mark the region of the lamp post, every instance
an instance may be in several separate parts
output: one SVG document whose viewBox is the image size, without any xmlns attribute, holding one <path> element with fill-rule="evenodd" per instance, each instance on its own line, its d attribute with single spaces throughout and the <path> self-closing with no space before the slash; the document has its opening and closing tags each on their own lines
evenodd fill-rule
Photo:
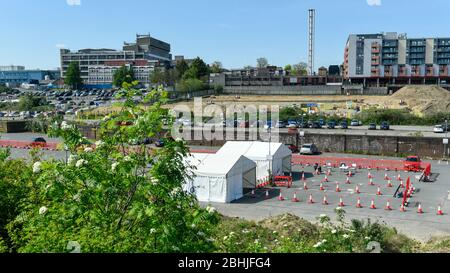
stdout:
<svg viewBox="0 0 450 273">
<path fill-rule="evenodd" d="M 272 164 L 271 147 L 271 126 L 268 126 L 267 131 L 269 135 L 269 154 L 267 158 L 269 162 L 269 179 L 271 183 L 272 181 Z"/>
<path fill-rule="evenodd" d="M 67 145 L 64 146 L 65 154 L 65 162 L 67 166 L 68 163 L 68 150 L 69 150 Z"/>
<path fill-rule="evenodd" d="M 447 155 L 447 151 L 448 139 L 448 121 L 446 118 L 445 123 L 445 129 L 444 127 L 445 133 L 445 137 L 443 141 L 444 146 L 444 150 L 443 157 L 445 159 Z"/>
</svg>

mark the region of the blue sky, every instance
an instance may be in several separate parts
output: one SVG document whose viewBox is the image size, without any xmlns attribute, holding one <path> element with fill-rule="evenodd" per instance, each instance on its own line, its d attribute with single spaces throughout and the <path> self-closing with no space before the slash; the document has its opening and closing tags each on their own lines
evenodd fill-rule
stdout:
<svg viewBox="0 0 450 273">
<path fill-rule="evenodd" d="M 0 0 L 0 65 L 24 65 L 30 68 L 55 68 L 59 66 L 59 57 L 58 46 L 64 45 L 73 50 L 90 47 L 95 48 L 102 47 L 120 49 L 124 41 L 133 41 L 136 33 L 147 33 L 172 44 L 172 54 L 190 57 L 200 56 L 208 63 L 218 60 L 227 68 L 235 68 L 255 64 L 258 57 L 267 57 L 270 64 L 282 66 L 307 60 L 307 17 L 309 8 L 315 8 L 317 14 L 316 67 L 342 63 L 344 46 L 349 33 L 373 33 L 395 31 L 401 33 L 408 33 L 408 37 L 428 37 L 439 36 L 450 37 L 450 18 L 448 14 L 450 4 L 449 0 L 247 0 L 74 0 Z"/>
</svg>

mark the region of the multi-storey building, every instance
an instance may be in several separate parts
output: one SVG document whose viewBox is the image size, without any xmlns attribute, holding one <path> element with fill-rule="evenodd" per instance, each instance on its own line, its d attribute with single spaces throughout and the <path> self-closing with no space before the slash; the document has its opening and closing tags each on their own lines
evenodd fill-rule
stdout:
<svg viewBox="0 0 450 273">
<path fill-rule="evenodd" d="M 64 79 L 67 70 L 71 62 L 77 62 L 80 68 L 81 74 L 84 84 L 88 87 L 111 87 L 114 72 L 122 66 L 128 66 L 133 69 L 137 80 L 144 84 L 149 84 L 149 73 L 153 70 L 155 66 L 164 65 L 170 65 L 172 57 L 170 44 L 164 42 L 154 38 L 149 35 L 137 35 L 136 42 L 132 43 L 125 42 L 121 51 L 110 49 L 83 49 L 76 52 L 72 52 L 67 49 L 61 49 L 61 75 Z"/>
<path fill-rule="evenodd" d="M 447 83 L 450 79 L 450 38 L 431 38 L 411 39 L 407 38 L 406 34 L 388 33 L 381 33 L 379 34 L 354 34 L 349 36 L 345 49 L 344 57 L 343 74 L 344 80 L 351 83 L 363 83 L 367 85 L 406 84 Z"/>
<path fill-rule="evenodd" d="M 60 70 L 40 70 L 36 69 L 32 70 L 25 69 L 25 67 L 21 66 L 9 66 L 7 67 L 3 67 L 0 71 L 0 84 L 4 84 L 13 87 L 19 86 L 22 84 L 38 84 L 44 81 L 48 82 L 58 80 L 60 77 Z"/>
</svg>

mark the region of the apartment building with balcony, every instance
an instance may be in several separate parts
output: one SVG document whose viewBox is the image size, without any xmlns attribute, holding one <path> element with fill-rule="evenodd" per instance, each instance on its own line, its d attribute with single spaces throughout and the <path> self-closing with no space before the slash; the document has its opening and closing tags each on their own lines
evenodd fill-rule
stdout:
<svg viewBox="0 0 450 273">
<path fill-rule="evenodd" d="M 369 34 L 353 34 L 349 36 L 344 52 L 343 77 L 347 83 L 363 84 L 367 86 L 382 86 L 400 84 L 431 84 L 450 83 L 450 38 L 408 38 L 406 34 L 398 34 L 394 32 L 389 33 Z"/>
</svg>

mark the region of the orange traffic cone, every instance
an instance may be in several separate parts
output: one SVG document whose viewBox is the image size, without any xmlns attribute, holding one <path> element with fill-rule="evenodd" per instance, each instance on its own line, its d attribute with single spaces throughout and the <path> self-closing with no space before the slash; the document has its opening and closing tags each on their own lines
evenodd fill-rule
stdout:
<svg viewBox="0 0 450 273">
<path fill-rule="evenodd" d="M 300 201 L 297 197 L 297 193 L 295 192 L 294 191 L 294 195 L 292 199 L 292 202 L 300 202 Z"/>
<path fill-rule="evenodd" d="M 441 208 L 441 205 L 438 206 L 437 215 L 444 215 L 444 214 Z"/>
<path fill-rule="evenodd" d="M 372 209 L 376 209 L 375 202 L 374 204 L 374 199 L 372 199 L 370 208 Z"/>
<path fill-rule="evenodd" d="M 304 184 L 303 188 L 304 190 L 308 190 L 307 184 L 305 181 Z"/>
<path fill-rule="evenodd" d="M 339 186 L 339 183 L 336 183 L 336 187 L 335 191 L 337 192 L 341 192 L 341 190 Z"/>
<path fill-rule="evenodd" d="M 404 180 L 400 180 L 400 186 L 401 188 L 405 188 L 403 181 Z"/>
<path fill-rule="evenodd" d="M 320 191 L 324 191 L 325 189 L 322 182 L 321 184 L 320 182 L 320 189 L 319 187 Z"/>
<path fill-rule="evenodd" d="M 390 200 L 388 200 L 386 204 L 385 210 L 389 210 L 388 211 L 392 210 L 392 208 L 390 204 Z"/>
<path fill-rule="evenodd" d="M 279 201 L 283 201 L 286 199 L 282 196 L 282 192 L 280 190 L 280 194 L 278 198 Z"/>
<path fill-rule="evenodd" d="M 371 178 L 369 178 L 369 183 L 367 184 L 371 186 L 376 185 L 373 183 L 373 179 Z"/>
<path fill-rule="evenodd" d="M 351 184 L 350 178 L 348 176 L 346 179 L 346 184 Z"/>
<path fill-rule="evenodd" d="M 329 182 L 327 174 L 324 179 L 323 178 L 322 182 Z"/>
<path fill-rule="evenodd" d="M 406 209 L 404 204 L 402 204 L 400 208 L 401 213 L 402 212 L 406 212 Z"/>
<path fill-rule="evenodd" d="M 305 172 L 303 170 L 302 175 L 302 181 L 305 181 L 306 180 L 305 176 Z"/>
<path fill-rule="evenodd" d="M 423 214 L 423 210 L 421 205 L 419 202 L 417 213 L 422 214 Z"/>
<path fill-rule="evenodd" d="M 265 197 L 265 199 L 269 199 L 269 190 L 266 190 Z"/>
<path fill-rule="evenodd" d="M 353 175 L 350 169 L 347 176 L 348 177 L 352 177 Z"/>
<path fill-rule="evenodd" d="M 377 195 L 380 196 L 382 195 L 380 187 L 378 185 L 377 191 Z"/>
<path fill-rule="evenodd" d="M 362 208 L 361 201 L 361 200 L 358 196 L 356 208 Z"/>
<path fill-rule="evenodd" d="M 310 194 L 308 202 L 309 204 L 313 204 L 316 202 L 314 202 L 312 194 Z"/>
<path fill-rule="evenodd" d="M 370 171 L 368 173 L 368 177 L 369 179 L 373 178 L 373 177 Z"/>
<path fill-rule="evenodd" d="M 327 200 L 327 196 L 325 195 L 323 199 L 323 200 L 322 204 L 325 205 L 329 205 L 328 201 Z"/>
<path fill-rule="evenodd" d="M 402 181 L 401 176 L 399 173 L 397 176 L 397 180 L 400 181 Z"/>
<path fill-rule="evenodd" d="M 327 172 L 327 176 L 331 176 L 331 169 L 328 169 Z"/>
<path fill-rule="evenodd" d="M 389 180 L 388 174 L 386 173 L 385 172 L 384 178 L 385 180 Z"/>
<path fill-rule="evenodd" d="M 358 185 L 356 185 L 355 191 L 358 195 L 359 194 L 361 193 Z"/>
<path fill-rule="evenodd" d="M 340 207 L 344 207 L 345 205 L 343 201 L 342 197 L 340 197 L 339 206 Z"/>
<path fill-rule="evenodd" d="M 390 187 L 393 187 L 392 181 L 389 179 L 388 181 L 388 185 L 386 186 Z"/>
</svg>

